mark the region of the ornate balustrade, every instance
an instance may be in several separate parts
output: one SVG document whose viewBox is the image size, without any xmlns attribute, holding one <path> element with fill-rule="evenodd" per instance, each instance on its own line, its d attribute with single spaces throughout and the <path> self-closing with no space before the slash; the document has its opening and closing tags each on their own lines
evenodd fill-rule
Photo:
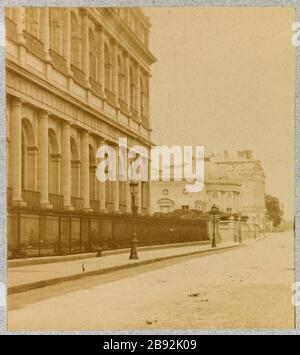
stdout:
<svg viewBox="0 0 300 355">
<path fill-rule="evenodd" d="M 64 209 L 64 197 L 62 195 L 50 194 L 49 195 L 49 201 L 53 207 L 53 209 L 62 210 Z"/>
<path fill-rule="evenodd" d="M 148 117 L 144 116 L 146 115 L 141 115 L 141 118 L 143 126 L 147 128 L 150 128 L 149 120 Z"/>
<path fill-rule="evenodd" d="M 115 94 L 113 94 L 110 90 L 106 89 L 105 88 L 105 92 L 107 99 L 108 103 L 113 106 L 115 106 L 116 102 L 116 98 Z"/>
<path fill-rule="evenodd" d="M 127 211 L 127 205 L 123 203 L 120 203 L 120 210 L 122 213 L 126 213 Z"/>
<path fill-rule="evenodd" d="M 67 68 L 67 63 L 66 59 L 56 52 L 54 50 L 50 49 L 49 51 L 52 59 L 52 63 L 55 68 L 56 69 L 64 74 L 66 74 Z"/>
<path fill-rule="evenodd" d="M 114 203 L 110 202 L 106 202 L 106 207 L 107 211 L 112 213 L 114 210 Z"/>
<path fill-rule="evenodd" d="M 26 30 L 24 33 L 24 36 L 26 44 L 26 48 L 31 52 L 39 57 L 43 59 L 45 59 L 44 44 L 38 39 L 28 32 Z"/>
<path fill-rule="evenodd" d="M 134 119 L 135 120 L 139 122 L 139 115 L 137 111 L 134 107 L 132 107 L 130 108 L 132 116 Z"/>
<path fill-rule="evenodd" d="M 80 69 L 74 65 L 72 63 L 71 68 L 72 71 L 74 76 L 74 80 L 79 84 L 85 86 L 86 86 L 85 75 L 85 73 Z"/>
<path fill-rule="evenodd" d="M 23 190 L 22 193 L 22 197 L 23 199 L 26 203 L 27 207 L 34 208 L 40 208 L 40 192 L 35 191 Z"/>
<path fill-rule="evenodd" d="M 83 210 L 83 199 L 81 198 L 75 197 L 71 197 L 71 203 L 75 210 L 78 211 Z"/>
<path fill-rule="evenodd" d="M 90 80 L 91 88 L 94 94 L 99 97 L 102 98 L 102 88 L 101 84 L 97 82 L 94 78 L 90 78 Z"/>
<path fill-rule="evenodd" d="M 90 206 L 94 212 L 100 212 L 100 201 L 96 200 L 90 200 Z"/>
<path fill-rule="evenodd" d="M 124 100 L 120 99 L 119 98 L 119 103 L 121 112 L 125 114 L 128 114 L 128 106 L 126 102 Z"/>
</svg>

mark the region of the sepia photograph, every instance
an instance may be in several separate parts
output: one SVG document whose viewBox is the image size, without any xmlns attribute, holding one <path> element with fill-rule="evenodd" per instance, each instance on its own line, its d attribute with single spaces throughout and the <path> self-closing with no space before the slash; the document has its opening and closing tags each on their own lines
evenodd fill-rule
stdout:
<svg viewBox="0 0 300 355">
<path fill-rule="evenodd" d="M 296 330 L 297 284 L 295 280 L 295 200 L 296 55 L 300 32 L 294 7 L 66 7 L 61 1 L 61 7 L 13 6 L 4 8 L 5 34 L 5 98 L 7 214 L 7 274 L 7 327 L 10 332 L 39 331 L 124 331 L 270 329 Z"/>
</svg>

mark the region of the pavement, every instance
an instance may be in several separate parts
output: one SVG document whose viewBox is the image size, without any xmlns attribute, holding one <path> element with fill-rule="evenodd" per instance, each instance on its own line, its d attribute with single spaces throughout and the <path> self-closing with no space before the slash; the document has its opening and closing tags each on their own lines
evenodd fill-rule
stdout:
<svg viewBox="0 0 300 355">
<path fill-rule="evenodd" d="M 206 242 L 202 243 L 185 243 L 181 245 L 158 246 L 138 249 L 139 260 L 129 260 L 129 250 L 105 254 L 101 257 L 93 257 L 89 254 L 85 259 L 83 256 L 71 258 L 65 257 L 56 262 L 49 263 L 49 258 L 46 258 L 43 264 L 43 259 L 35 260 L 22 260 L 10 265 L 8 269 L 8 294 L 20 293 L 34 289 L 57 284 L 62 282 L 75 280 L 90 276 L 99 275 L 116 271 L 149 264 L 175 258 L 212 253 L 215 253 L 234 248 L 239 248 L 244 244 L 228 243 L 219 246 L 215 249 L 211 249 L 211 244 Z"/>
<path fill-rule="evenodd" d="M 62 283 L 51 286 L 13 294 L 8 297 L 8 329 L 16 331 L 46 331 L 111 330 L 146 330 L 153 331 L 169 329 L 179 330 L 184 329 L 295 329 L 295 309 L 292 303 L 292 288 L 295 278 L 294 233 L 286 232 L 273 234 L 256 242 L 250 242 L 244 247 L 238 247 L 220 252 L 215 251 L 192 256 L 170 258 L 164 261 Z M 119 255 L 126 264 L 129 255 Z M 146 256 L 141 251 L 140 260 Z"/>
</svg>

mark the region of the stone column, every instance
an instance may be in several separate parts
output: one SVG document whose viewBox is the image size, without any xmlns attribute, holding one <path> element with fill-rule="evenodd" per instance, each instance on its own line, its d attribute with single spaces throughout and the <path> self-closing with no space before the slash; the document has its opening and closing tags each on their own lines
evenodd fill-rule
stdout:
<svg viewBox="0 0 300 355">
<path fill-rule="evenodd" d="M 15 8 L 16 19 L 17 29 L 17 38 L 19 42 L 23 43 L 25 42 L 24 37 L 24 32 L 26 28 L 26 23 L 25 19 L 26 15 L 26 8 L 24 7 L 20 7 L 20 6 Z"/>
<path fill-rule="evenodd" d="M 112 181 L 112 197 L 114 205 L 114 213 L 122 213 L 120 212 L 120 208 L 119 189 L 119 166 L 119 158 L 117 153 L 116 156 L 116 181 Z"/>
<path fill-rule="evenodd" d="M 106 193 L 105 182 L 102 182 L 97 179 L 97 189 L 98 199 L 100 202 L 100 212 L 105 213 L 107 212 L 106 205 Z M 104 138 L 101 138 L 99 141 L 99 147 L 100 147 L 106 144 L 106 142 Z"/>
<path fill-rule="evenodd" d="M 44 49 L 46 56 L 47 59 L 51 58 L 50 57 L 49 53 L 50 45 L 50 33 L 49 14 L 49 9 L 48 7 L 44 7 L 40 9 L 41 13 L 41 41 L 42 41 L 44 45 Z"/>
<path fill-rule="evenodd" d="M 125 56 L 125 83 L 124 96 L 124 100 L 127 104 L 127 108 L 129 113 L 130 111 L 130 59 L 128 53 L 126 53 Z"/>
<path fill-rule="evenodd" d="M 113 48 L 112 71 L 112 91 L 115 95 L 116 99 L 116 103 L 118 103 L 118 52 L 117 43 L 114 39 L 113 42 Z"/>
<path fill-rule="evenodd" d="M 98 56 L 97 75 L 97 79 L 99 83 L 101 86 L 102 93 L 104 94 L 105 86 L 105 67 L 104 48 L 104 36 L 103 29 L 100 25 L 98 28 L 99 43 L 98 52 Z"/>
<path fill-rule="evenodd" d="M 137 64 L 136 73 L 136 110 L 138 113 L 139 116 L 140 114 L 140 98 L 141 94 L 140 79 L 140 68 L 139 64 Z"/>
<path fill-rule="evenodd" d="M 89 26 L 88 11 L 85 9 L 81 9 L 82 15 L 83 28 L 82 35 L 82 67 L 83 71 L 85 74 L 85 79 L 88 84 L 89 82 L 89 76 L 90 78 L 89 69 Z"/>
<path fill-rule="evenodd" d="M 12 193 L 12 201 L 13 205 L 18 206 L 22 206 L 26 205 L 22 198 L 22 101 L 18 98 L 13 98 L 11 106 L 10 129 L 10 156 L 9 160 L 10 164 L 10 185 L 13 190 Z"/>
<path fill-rule="evenodd" d="M 49 167 L 49 151 L 48 118 L 48 112 L 44 111 L 40 111 L 39 116 L 38 124 L 39 128 L 38 129 L 38 145 L 39 149 L 38 160 L 38 189 L 40 192 L 41 201 L 40 202 L 42 208 L 53 208 L 49 202 L 49 175 L 48 171 Z"/>
<path fill-rule="evenodd" d="M 81 192 L 81 198 L 83 198 L 83 206 L 84 210 L 88 211 L 91 210 L 90 205 L 90 189 L 89 182 L 90 184 L 89 177 L 90 170 L 89 163 L 89 134 L 87 131 L 83 131 L 83 132 L 81 136 L 81 176 L 80 180 Z"/>
<path fill-rule="evenodd" d="M 61 129 L 61 148 L 62 152 L 61 165 L 61 192 L 64 197 L 64 208 L 67 210 L 73 210 L 74 208 L 71 203 L 71 157 L 70 134 L 70 124 L 67 122 L 63 122 Z"/>
<path fill-rule="evenodd" d="M 64 56 L 66 60 L 66 65 L 69 75 L 71 72 L 71 26 L 71 12 L 70 8 L 66 8 L 65 11 L 65 31 L 64 35 L 65 41 L 63 47 Z"/>
</svg>

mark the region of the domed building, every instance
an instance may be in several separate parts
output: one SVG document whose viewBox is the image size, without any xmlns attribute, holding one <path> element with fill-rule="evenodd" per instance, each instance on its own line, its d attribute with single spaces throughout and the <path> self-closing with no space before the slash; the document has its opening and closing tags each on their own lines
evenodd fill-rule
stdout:
<svg viewBox="0 0 300 355">
<path fill-rule="evenodd" d="M 224 155 L 210 156 L 205 158 L 204 186 L 202 192 L 192 193 L 186 191 L 186 181 L 152 182 L 152 199 L 151 206 L 152 212 L 169 213 L 179 209 L 192 210 L 197 210 L 203 212 L 209 212 L 214 204 L 224 213 L 241 213 L 248 216 L 253 222 L 257 223 L 263 228 L 265 224 L 266 217 L 265 196 L 265 175 L 262 167 L 260 161 L 253 159 L 252 152 L 248 151 L 238 152 L 236 156 L 230 156 L 226 151 Z"/>
</svg>

